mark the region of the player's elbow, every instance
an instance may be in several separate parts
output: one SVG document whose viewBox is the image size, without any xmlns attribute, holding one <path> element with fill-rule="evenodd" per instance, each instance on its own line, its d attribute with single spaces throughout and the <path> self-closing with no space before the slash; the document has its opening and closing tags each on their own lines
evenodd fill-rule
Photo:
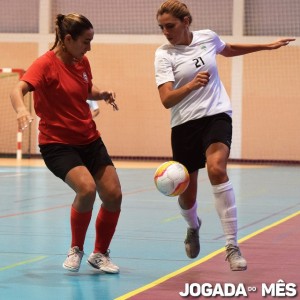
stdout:
<svg viewBox="0 0 300 300">
<path fill-rule="evenodd" d="M 169 99 L 162 99 L 161 101 L 163 106 L 165 107 L 163 108 L 169 109 L 173 106 L 171 102 L 169 101 L 167 100 Z"/>
<path fill-rule="evenodd" d="M 220 53 L 222 56 L 226 57 L 230 57 L 235 56 L 234 53 L 234 51 L 232 45 L 231 45 L 227 43 L 225 47 Z"/>
</svg>

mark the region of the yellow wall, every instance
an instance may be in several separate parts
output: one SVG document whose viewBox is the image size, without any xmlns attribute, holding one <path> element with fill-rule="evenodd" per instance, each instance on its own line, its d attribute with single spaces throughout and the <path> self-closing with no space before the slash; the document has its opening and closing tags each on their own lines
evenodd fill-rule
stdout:
<svg viewBox="0 0 300 300">
<path fill-rule="evenodd" d="M 243 108 L 242 119 L 242 158 L 247 159 L 288 160 L 300 160 L 300 141 L 299 137 L 300 125 L 300 78 L 299 74 L 300 66 L 300 47 L 288 47 L 273 51 L 261 52 L 244 56 Z M 292 63 L 286 63 L 292 58 Z"/>
<path fill-rule="evenodd" d="M 0 43 L 0 66 L 1 68 L 5 67 L 22 69 L 26 69 L 31 64 L 33 60 L 37 58 L 38 52 L 38 45 L 35 43 L 23 43 L 19 42 L 21 43 Z"/>
<path fill-rule="evenodd" d="M 16 78 L 7 80 L 5 84 L 0 82 L 0 98 L 1 108 L 0 126 L 1 130 L 0 153 L 15 153 L 17 142 L 16 144 L 17 126 L 16 115 L 11 105 L 9 97 L 10 92 L 16 82 Z M 8 68 L 25 69 L 38 57 L 38 45 L 34 43 L 0 43 L 0 68 Z M 37 139 L 37 134 L 36 130 L 37 122 L 36 119 L 30 130 L 23 131 L 23 152 L 26 153 L 30 152 L 35 154 L 37 145 L 36 141 Z M 25 98 L 26 106 L 30 107 L 30 94 Z"/>
<path fill-rule="evenodd" d="M 100 106 L 101 111 L 100 116 L 95 119 L 101 132 L 103 138 L 111 154 L 115 156 L 171 156 L 170 143 L 169 112 L 162 105 L 160 101 L 154 79 L 154 63 L 153 65 L 154 52 L 158 45 L 133 45 L 115 44 L 113 45 L 93 45 L 92 51 L 88 54 L 91 63 L 94 79 L 94 84 L 101 89 L 111 89 L 117 92 L 117 103 L 120 109 L 119 111 L 113 111 L 111 107 L 102 102 Z"/>
</svg>

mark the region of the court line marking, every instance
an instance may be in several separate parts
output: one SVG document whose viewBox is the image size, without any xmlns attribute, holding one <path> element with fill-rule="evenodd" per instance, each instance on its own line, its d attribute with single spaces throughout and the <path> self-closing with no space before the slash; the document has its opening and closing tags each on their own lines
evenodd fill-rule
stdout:
<svg viewBox="0 0 300 300">
<path fill-rule="evenodd" d="M 299 215 L 300 215 L 300 210 L 296 212 L 276 222 L 262 228 L 248 235 L 243 238 L 242 238 L 238 241 L 241 243 L 261 233 L 279 225 Z"/>
<path fill-rule="evenodd" d="M 3 271 L 17 267 L 23 265 L 28 264 L 42 260 L 46 258 L 48 256 L 40 256 L 36 257 L 32 259 L 19 262 L 18 262 L 14 264 L 3 267 L 0 268 L 0 272 Z"/>
<path fill-rule="evenodd" d="M 224 246 L 208 255 L 197 261 L 177 270 L 162 277 L 146 285 L 125 294 L 119 297 L 114 299 L 115 300 L 125 300 L 130 298 L 131 297 L 141 293 L 162 283 L 188 270 L 205 262 L 223 252 L 224 252 L 225 248 Z M 242 238 L 237 242 L 242 243 L 261 233 L 279 225 L 299 215 L 300 215 L 300 211 L 298 211 L 282 219 L 260 229 Z"/>
<path fill-rule="evenodd" d="M 294 208 L 299 206 L 300 203 L 298 203 L 294 205 L 281 210 L 277 211 L 272 214 L 268 215 L 265 217 L 257 220 L 253 222 L 247 224 L 243 226 L 238 229 L 239 231 L 254 225 L 256 225 L 273 217 L 278 216 L 278 215 L 283 213 L 289 210 L 295 209 Z M 214 240 L 218 240 L 225 237 L 225 235 L 224 234 L 212 239 Z"/>
<path fill-rule="evenodd" d="M 4 218 L 8 218 L 13 217 L 25 215 L 35 214 L 43 212 L 47 212 L 49 211 L 58 209 L 63 208 L 69 207 L 72 205 L 68 204 L 63 204 L 65 205 L 56 206 L 43 209 L 29 211 L 23 212 L 18 212 L 10 214 L 4 215 L 0 215 L 0 219 Z"/>
<path fill-rule="evenodd" d="M 28 211 L 22 212 L 17 212 L 5 215 L 0 215 L 0 219 L 13 217 L 27 215 L 35 214 L 39 213 L 46 212 L 58 209 L 64 208 L 71 207 L 71 204 L 64 204 L 56 206 L 41 209 Z M 148 188 L 134 190 L 126 192 L 123 193 L 123 196 L 135 194 L 150 191 L 155 189 L 155 187 L 150 187 Z M 44 196 L 42 196 L 37 197 L 40 198 Z M 54 195 L 55 197 L 58 195 Z M 30 199 L 34 199 L 36 198 L 32 198 Z M 17 201 L 19 202 L 23 201 L 21 200 L 22 201 Z"/>
<path fill-rule="evenodd" d="M 25 176 L 25 173 L 18 173 L 14 174 L 0 174 L 0 177 L 3 178 L 14 177 L 18 177 Z"/>
<path fill-rule="evenodd" d="M 141 161 L 137 160 L 126 160 L 118 159 L 114 158 L 113 161 L 117 169 L 142 169 L 140 168 L 147 169 L 155 169 L 162 163 L 169 159 L 155 160 L 148 160 L 150 161 L 144 160 Z M 34 158 L 26 159 L 24 158 L 20 161 L 14 158 L 0 158 L 0 166 L 7 167 L 27 167 L 38 168 L 40 167 L 47 168 L 43 160 L 39 158 Z M 266 168 L 273 167 L 274 165 L 266 163 L 267 164 L 249 163 L 244 163 L 228 162 L 228 168 Z"/>
</svg>

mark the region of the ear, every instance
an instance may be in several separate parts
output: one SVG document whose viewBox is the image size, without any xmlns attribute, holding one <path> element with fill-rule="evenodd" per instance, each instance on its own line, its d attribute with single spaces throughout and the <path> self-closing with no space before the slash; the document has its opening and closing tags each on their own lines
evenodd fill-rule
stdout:
<svg viewBox="0 0 300 300">
<path fill-rule="evenodd" d="M 64 39 L 65 44 L 67 42 L 68 43 L 72 40 L 72 36 L 70 34 L 66 34 L 65 38 Z"/>
<path fill-rule="evenodd" d="M 184 26 L 185 24 L 188 28 L 190 24 L 190 22 L 189 17 L 187 16 L 186 15 L 183 19 Z"/>
</svg>

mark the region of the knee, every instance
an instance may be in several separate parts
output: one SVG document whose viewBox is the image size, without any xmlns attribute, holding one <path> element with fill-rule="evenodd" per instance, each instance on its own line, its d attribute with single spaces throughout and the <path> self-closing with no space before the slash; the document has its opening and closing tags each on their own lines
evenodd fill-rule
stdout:
<svg viewBox="0 0 300 300">
<path fill-rule="evenodd" d="M 95 200 L 96 194 L 96 186 L 94 182 L 92 181 L 88 182 L 86 182 L 80 185 L 80 188 L 77 193 L 80 198 L 90 200 L 92 201 Z"/>
<path fill-rule="evenodd" d="M 207 167 L 209 179 L 210 179 L 211 184 L 215 185 L 220 184 L 227 181 L 228 179 L 227 173 L 225 168 L 217 164 L 214 164 Z"/>
<path fill-rule="evenodd" d="M 86 182 L 82 183 L 76 185 L 76 196 L 74 200 L 73 205 L 75 209 L 80 212 L 86 212 L 92 210 L 95 201 L 96 195 L 96 186 L 91 180 L 90 182 Z"/>
<path fill-rule="evenodd" d="M 101 199 L 105 206 L 113 210 L 117 210 L 121 208 L 122 198 L 122 192 L 120 187 L 116 187 L 105 191 L 105 193 L 101 193 L 100 196 Z"/>
<path fill-rule="evenodd" d="M 111 201 L 114 205 L 116 207 L 121 207 L 122 199 L 122 193 L 120 187 L 119 189 L 115 189 L 111 194 Z"/>
</svg>

